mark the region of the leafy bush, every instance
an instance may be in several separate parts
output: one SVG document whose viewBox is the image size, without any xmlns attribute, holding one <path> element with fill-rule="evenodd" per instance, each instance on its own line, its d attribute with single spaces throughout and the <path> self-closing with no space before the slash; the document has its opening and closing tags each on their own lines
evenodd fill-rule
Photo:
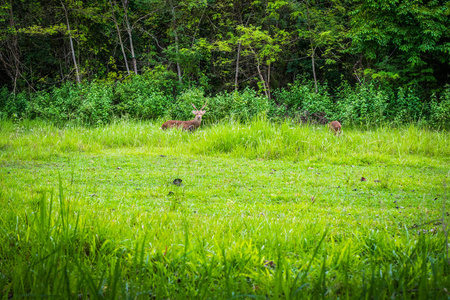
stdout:
<svg viewBox="0 0 450 300">
<path fill-rule="evenodd" d="M 267 98 L 257 94 L 257 92 L 251 89 L 247 88 L 239 92 L 222 92 L 211 98 L 209 100 L 210 115 L 207 117 L 215 120 L 228 119 L 247 121 L 259 115 L 265 115 L 269 110 L 269 102 Z"/>
<path fill-rule="evenodd" d="M 130 81 L 126 81 L 116 87 L 114 91 L 115 113 L 120 116 L 127 115 L 133 118 L 140 118 L 149 119 L 161 117 L 169 110 L 172 104 L 171 97 L 163 93 L 158 86 L 153 80 L 149 80 L 144 76 L 133 76 Z"/>
<path fill-rule="evenodd" d="M 14 97 L 8 90 L 6 86 L 3 86 L 0 90 L 0 119 L 7 118 L 5 117 L 10 117 L 14 112 L 15 114 L 15 110 L 14 108 L 12 112 L 11 109 L 10 103 L 12 103 L 12 98 Z"/>
<path fill-rule="evenodd" d="M 399 87 L 397 91 L 396 97 L 392 97 L 389 102 L 388 110 L 389 114 L 388 119 L 393 121 L 393 123 L 398 124 L 408 123 L 415 122 L 419 121 L 422 117 L 423 112 L 424 104 L 420 99 L 417 92 L 419 88 L 414 89 L 410 87 L 406 88 Z"/>
<path fill-rule="evenodd" d="M 32 94 L 32 100 L 25 102 L 29 104 L 26 113 L 29 118 L 40 118 L 58 123 L 71 122 L 88 125 L 94 125 L 105 124 L 115 115 L 120 117 L 125 116 L 148 119 L 158 118 L 166 114 L 172 105 L 172 98 L 170 94 L 176 90 L 170 72 L 156 68 L 142 75 L 130 76 L 127 80 L 116 84 L 106 81 L 98 81 L 79 85 L 67 83 L 59 87 L 55 87 L 49 91 L 40 91 Z"/>
<path fill-rule="evenodd" d="M 40 91 L 34 94 L 32 100 L 27 108 L 27 114 L 28 118 L 38 118 L 59 123 L 77 120 L 78 112 L 81 104 L 82 94 L 82 87 L 71 83 L 66 83 L 59 87 L 54 87 L 50 92 L 44 91 Z"/>
<path fill-rule="evenodd" d="M 389 100 L 389 94 L 383 90 L 379 90 L 371 83 L 351 87 L 348 83 L 344 82 L 338 90 L 337 96 L 339 100 L 337 104 L 337 119 L 345 123 L 352 124 L 370 124 L 384 122 L 386 119 L 386 111 Z"/>
<path fill-rule="evenodd" d="M 173 119 L 182 120 L 189 120 L 193 119 L 194 115 L 192 113 L 193 109 L 192 102 L 199 110 L 205 103 L 209 102 L 208 98 L 204 96 L 204 92 L 203 89 L 197 88 L 194 87 L 186 90 L 179 95 L 175 103 L 171 108 L 169 114 Z M 208 119 L 211 115 L 212 104 L 208 103 L 206 108 L 207 112 L 205 119 L 208 114 Z"/>
<path fill-rule="evenodd" d="M 30 103 L 30 94 L 25 91 L 23 91 L 17 94 L 14 94 L 9 91 L 5 85 L 0 90 L 0 119 L 9 118 L 22 118 L 26 117 L 26 110 Z"/>
<path fill-rule="evenodd" d="M 305 91 L 303 102 L 303 104 L 301 108 L 302 112 L 303 121 L 312 122 L 321 120 L 322 118 L 325 120 L 330 120 L 335 119 L 334 105 L 332 99 L 329 94 L 325 85 L 320 87 L 318 93 L 315 93 L 311 88 Z M 312 118 L 306 116 L 314 116 Z M 316 115 L 320 118 L 314 117 Z M 323 121 L 319 123 L 324 123 Z"/>
<path fill-rule="evenodd" d="M 273 92 L 273 95 L 279 104 L 285 105 L 293 110 L 299 109 L 302 107 L 305 93 L 309 93 L 310 87 L 303 84 L 297 81 L 297 82 L 293 84 L 289 84 L 286 89 L 282 88 Z"/>
<path fill-rule="evenodd" d="M 77 116 L 76 116 L 78 123 L 90 125 L 99 125 L 107 123 L 111 119 L 113 115 L 112 97 L 113 91 L 111 86 L 99 83 L 93 82 L 94 83 L 87 84 L 83 86 L 80 102 L 80 106 L 77 112 Z"/>
<path fill-rule="evenodd" d="M 178 98 L 171 111 L 171 115 L 174 119 L 187 120 L 192 119 L 192 112 L 193 108 L 191 104 L 192 103 L 199 109 L 207 102 L 206 110 L 207 112 L 204 117 L 205 120 L 211 120 L 216 121 L 225 119 L 229 119 L 247 121 L 258 115 L 265 114 L 269 108 L 269 103 L 266 97 L 258 95 L 255 90 L 245 89 L 241 92 L 222 92 L 213 97 L 205 97 L 203 89 L 197 88 L 191 88 L 182 93 Z"/>
<path fill-rule="evenodd" d="M 450 128 L 450 85 L 447 85 L 442 93 L 438 99 L 434 94 L 430 106 L 430 124 L 435 127 L 440 128 Z"/>
<path fill-rule="evenodd" d="M 29 93 L 23 91 L 15 95 L 11 95 L 8 100 L 6 106 L 6 110 L 8 115 L 14 118 L 26 118 L 26 111 L 31 101 L 30 100 L 31 97 Z"/>
<path fill-rule="evenodd" d="M 79 124 L 90 125 L 98 125 L 107 123 L 111 118 L 113 113 L 112 104 L 112 87 L 108 84 L 93 82 L 79 85 L 68 83 L 61 86 L 53 88 L 50 92 L 45 91 L 41 91 L 34 94 L 26 110 L 27 117 L 32 118 L 38 118 L 58 123 L 71 122 L 75 122 Z"/>
<path fill-rule="evenodd" d="M 286 117 L 302 120 L 304 122 L 317 122 L 322 123 L 322 120 L 335 119 L 334 104 L 327 90 L 327 85 L 323 85 L 319 86 L 318 94 L 316 93 L 311 83 L 307 83 L 303 81 L 297 81 L 293 84 L 290 84 L 287 89 L 282 88 L 273 92 L 275 101 L 271 103 L 270 117 L 273 119 L 283 119 Z"/>
<path fill-rule="evenodd" d="M 113 117 L 129 117 L 133 119 L 155 119 L 163 117 L 182 120 L 192 120 L 192 102 L 199 109 L 207 102 L 205 121 L 216 121 L 227 119 L 246 121 L 260 115 L 267 116 L 272 120 L 281 121 L 288 117 L 302 122 L 325 123 L 331 120 L 337 120 L 343 123 L 363 125 L 384 123 L 399 124 L 417 122 L 421 125 L 428 125 L 439 128 L 450 127 L 450 87 L 446 86 L 440 94 L 433 95 L 430 103 L 423 100 L 424 94 L 419 86 L 412 86 L 396 88 L 387 84 L 379 86 L 371 82 L 353 86 L 344 81 L 330 96 L 328 85 L 320 85 L 317 94 L 311 82 L 297 81 L 287 87 L 273 91 L 273 97 L 270 101 L 256 91 L 249 88 L 235 92 L 224 91 L 212 96 L 205 96 L 204 88 L 190 87 L 183 91 L 175 98 L 179 84 L 170 78 L 171 73 L 163 70 L 152 70 L 142 75 L 132 76 L 121 82 L 95 82 L 79 84 L 67 83 L 49 89 L 32 93 L 22 92 L 15 95 L 9 92 L 6 87 L 0 88 L 0 118 L 33 119 L 41 119 L 57 123 L 72 122 L 85 125 L 96 125 L 108 123 Z"/>
</svg>

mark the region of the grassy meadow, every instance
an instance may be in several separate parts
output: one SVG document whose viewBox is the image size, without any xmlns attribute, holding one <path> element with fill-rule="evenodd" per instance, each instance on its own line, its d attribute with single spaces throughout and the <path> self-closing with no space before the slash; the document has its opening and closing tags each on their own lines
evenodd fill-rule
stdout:
<svg viewBox="0 0 450 300">
<path fill-rule="evenodd" d="M 397 128 L 388 127 L 346 128 L 340 137 L 333 136 L 324 126 L 302 126 L 289 122 L 274 124 L 262 119 L 243 124 L 235 122 L 206 125 L 192 133 L 177 130 L 161 131 L 161 123 L 122 121 L 102 127 L 59 127 L 37 122 L 0 121 L 0 299 L 33 298 L 94 299 L 309 299 L 328 298 L 351 299 L 450 299 L 450 264 L 448 251 L 450 148 L 450 133 L 419 128 L 413 125 Z"/>
</svg>

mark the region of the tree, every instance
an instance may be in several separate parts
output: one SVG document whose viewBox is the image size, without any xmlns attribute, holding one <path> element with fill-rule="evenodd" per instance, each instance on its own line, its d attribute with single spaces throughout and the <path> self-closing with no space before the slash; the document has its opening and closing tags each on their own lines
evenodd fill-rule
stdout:
<svg viewBox="0 0 450 300">
<path fill-rule="evenodd" d="M 130 49 L 132 57 L 133 69 L 136 75 L 138 74 L 136 58 L 134 49 L 132 32 L 132 28 L 130 25 L 128 17 L 128 4 L 129 4 L 128 0 L 122 0 L 123 7 L 124 13 L 124 19 L 126 27 L 126 30 L 129 37 L 130 47 Z"/>
<path fill-rule="evenodd" d="M 67 25 L 67 33 L 69 37 L 71 51 L 74 65 L 76 73 L 76 78 L 78 83 L 81 83 L 81 74 L 78 67 L 75 55 L 75 51 L 74 49 L 73 42 L 70 25 L 68 14 L 68 12 L 65 5 L 64 4 L 64 0 L 61 0 L 61 4 L 63 8 Z"/>
<path fill-rule="evenodd" d="M 114 22 L 118 37 L 121 50 L 126 68 L 128 75 L 130 74 L 130 70 L 128 64 L 127 58 L 124 47 L 124 43 L 123 43 L 120 31 L 117 20 L 116 19 L 114 11 L 116 4 L 115 0 L 114 2 L 114 6 L 113 3 L 111 0 L 109 0 L 111 8 L 111 12 L 113 21 Z"/>
<path fill-rule="evenodd" d="M 297 33 L 300 39 L 304 44 L 308 44 L 306 54 L 311 60 L 311 66 L 316 94 L 318 91 L 318 81 L 316 67 L 318 59 L 322 60 L 321 66 L 327 65 L 333 65 L 341 61 L 341 53 L 346 50 L 346 35 L 345 22 L 343 16 L 344 9 L 339 0 L 325 1 L 305 0 L 298 3 L 293 3 L 294 9 L 291 15 L 298 21 Z"/>
<path fill-rule="evenodd" d="M 247 27 L 242 26 L 238 26 L 236 30 L 241 34 L 237 41 L 238 45 L 242 47 L 242 56 L 252 56 L 256 63 L 257 72 L 260 79 L 259 85 L 270 100 L 271 96 L 270 88 L 271 66 L 272 63 L 276 62 L 280 52 L 282 51 L 282 46 L 287 40 L 288 34 L 282 30 L 278 31 L 273 37 L 266 31 L 260 29 L 260 28 L 251 26 Z"/>
<path fill-rule="evenodd" d="M 370 70 L 372 77 L 385 78 L 391 78 L 399 73 L 402 83 L 413 83 L 445 81 L 449 73 L 450 55 L 450 1 L 424 1 L 414 0 L 396 1 L 370 0 L 359 2 L 355 9 L 352 19 L 352 28 L 350 34 L 352 41 L 352 47 L 350 51 L 354 53 L 361 53 L 364 57 L 365 63 L 362 68 Z"/>
<path fill-rule="evenodd" d="M 13 10 L 12 2 L 4 3 L 0 8 L 1 24 L 2 22 L 0 41 L 0 60 L 4 66 L 4 70 L 8 76 L 13 80 L 13 92 L 16 91 L 18 79 L 21 77 L 22 61 L 21 63 L 22 55 L 18 40 L 18 34 L 19 34 L 16 23 L 16 17 Z"/>
</svg>

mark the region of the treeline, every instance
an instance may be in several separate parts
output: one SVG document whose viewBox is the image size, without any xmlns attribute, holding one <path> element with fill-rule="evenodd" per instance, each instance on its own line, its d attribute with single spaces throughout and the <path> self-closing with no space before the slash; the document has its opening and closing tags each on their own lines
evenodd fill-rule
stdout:
<svg viewBox="0 0 450 300">
<path fill-rule="evenodd" d="M 446 124 L 445 114 L 450 112 L 448 85 L 450 81 L 450 1 L 394 1 L 374 0 L 364 1 L 342 0 L 317 1 L 269 0 L 258 1 L 212 0 L 87 0 L 83 1 L 67 0 L 3 0 L 0 6 L 0 77 L 1 93 L 0 116 L 33 117 L 57 120 L 66 119 L 94 123 L 125 115 L 134 117 L 153 118 L 168 114 L 178 115 L 176 104 L 193 93 L 218 104 L 208 106 L 218 112 L 210 116 L 233 115 L 232 111 L 219 111 L 233 106 L 237 97 L 254 98 L 253 102 L 268 103 L 256 108 L 242 106 L 237 112 L 251 115 L 255 111 L 266 111 L 273 119 L 285 116 L 307 119 L 338 118 L 343 121 L 358 123 L 377 121 L 401 122 L 423 120 L 431 124 Z M 60 116 L 57 107 L 66 112 Z"/>
</svg>

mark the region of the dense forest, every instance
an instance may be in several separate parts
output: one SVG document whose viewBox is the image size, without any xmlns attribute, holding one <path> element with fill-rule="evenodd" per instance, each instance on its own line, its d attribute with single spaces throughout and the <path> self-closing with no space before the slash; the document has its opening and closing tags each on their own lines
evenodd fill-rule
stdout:
<svg viewBox="0 0 450 300">
<path fill-rule="evenodd" d="M 190 102 L 208 102 L 209 113 L 204 119 L 216 120 L 232 115 L 242 119 L 263 113 L 274 119 L 287 117 L 317 121 L 333 118 L 349 123 L 388 122 L 420 122 L 441 128 L 450 122 L 450 1 L 332 0 L 325 1 L 263 0 L 96 0 L 2 0 L 0 10 L 0 117 L 27 118 L 41 118 L 56 121 L 76 121 L 84 123 L 104 123 L 114 117 L 158 118 L 167 115 L 188 118 Z"/>
</svg>

